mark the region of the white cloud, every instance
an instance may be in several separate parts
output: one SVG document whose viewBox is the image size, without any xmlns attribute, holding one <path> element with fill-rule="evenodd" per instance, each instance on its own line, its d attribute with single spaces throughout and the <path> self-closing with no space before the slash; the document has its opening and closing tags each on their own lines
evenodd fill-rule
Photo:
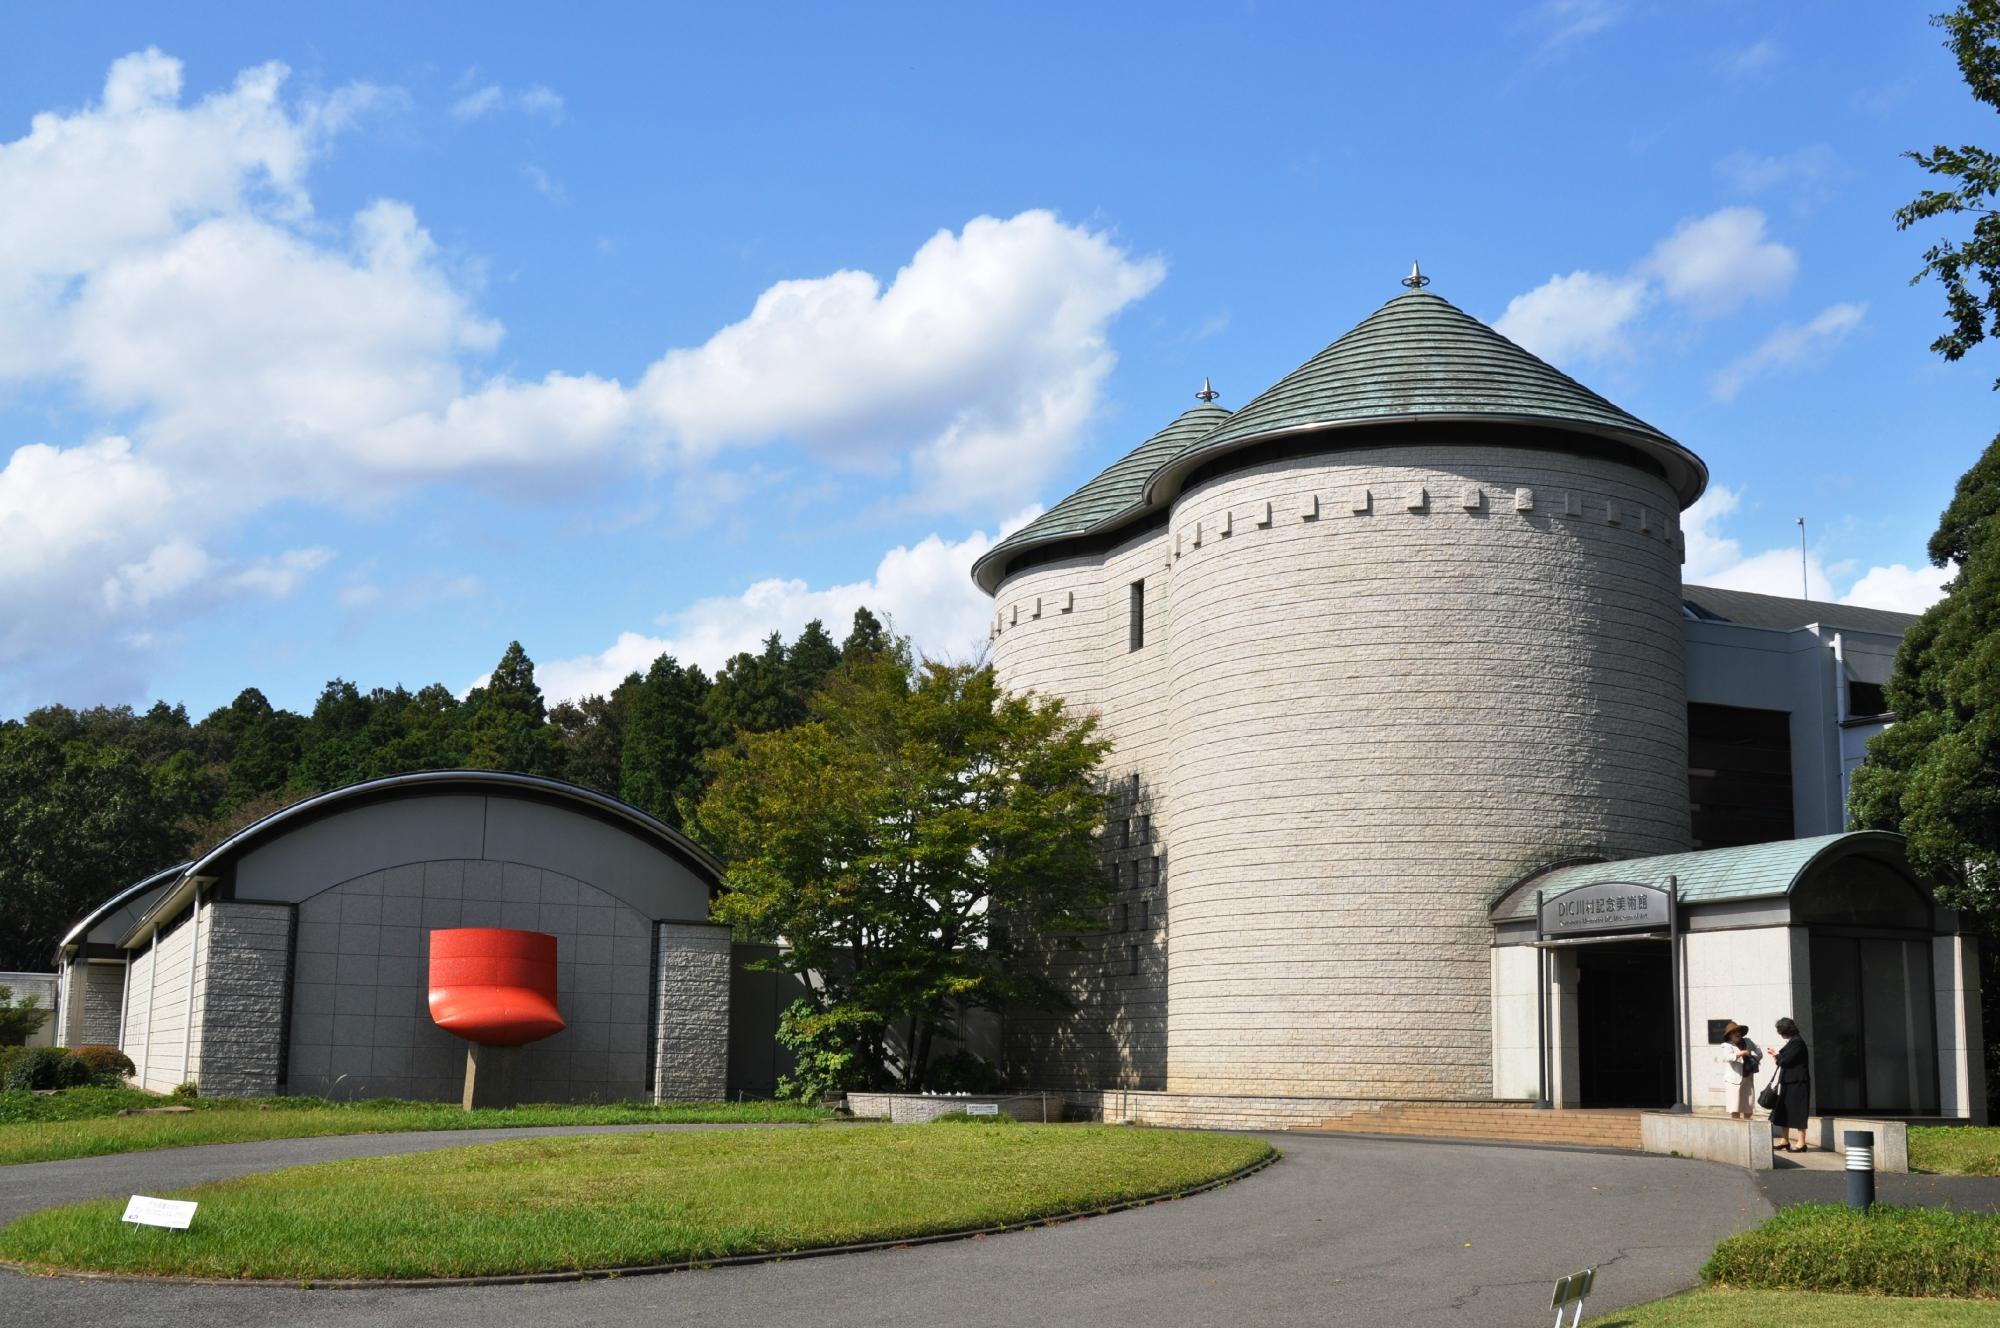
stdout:
<svg viewBox="0 0 2000 1328">
<path fill-rule="evenodd" d="M 1511 300 L 1494 325 L 1497 330 L 1538 355 L 1557 361 L 1609 360 L 1627 357 L 1642 318 L 1663 302 L 1671 302 L 1690 317 L 1705 318 L 1728 312 L 1749 298 L 1776 295 L 1788 288 L 1797 270 L 1797 258 L 1787 246 L 1765 239 L 1765 215 L 1752 207 L 1732 207 L 1683 222 L 1625 274 L 1614 275 L 1584 270 L 1553 276 L 1539 286 Z"/>
<path fill-rule="evenodd" d="M 815 589 L 800 578 L 772 578 L 753 583 L 737 596 L 707 598 L 663 617 L 664 636 L 626 630 L 602 652 L 538 664 L 537 678 L 551 702 L 610 690 L 631 672 L 642 672 L 662 653 L 713 672 L 738 652 L 755 652 L 769 632 L 780 631 L 789 641 L 810 620 L 820 618 L 837 641 L 844 635 L 856 609 L 866 607 L 887 617 L 894 630 L 910 637 L 919 649 L 940 657 L 968 658 L 983 650 L 993 602 L 970 581 L 969 568 L 1000 537 L 1037 513 L 1031 508 L 990 536 L 980 531 L 956 542 L 933 534 L 915 544 L 890 549 L 867 580 Z"/>
<path fill-rule="evenodd" d="M 179 613 L 230 594 L 275 594 L 314 570 L 283 561 L 245 566 L 214 551 L 246 517 L 275 502 L 377 506 L 432 484 L 476 484 L 516 498 L 555 502 L 614 476 L 677 467 L 683 480 L 743 462 L 729 453 L 790 441 L 836 467 L 900 478 L 921 505 L 989 517 L 1018 503 L 1069 458 L 1114 362 L 1109 322 L 1163 279 L 1159 261 L 1134 258 L 1104 233 L 1035 211 L 936 233 L 889 282 L 855 270 L 775 285 L 704 345 L 664 352 L 635 387 L 586 371 L 523 378 L 479 373 L 503 335 L 406 203 L 378 199 L 347 220 L 316 218 L 306 181 L 329 138 L 385 93 L 361 85 L 288 99 L 283 65 L 259 65 L 219 92 L 184 102 L 180 62 L 151 49 L 115 62 L 97 104 L 35 116 L 25 136 L 0 143 L 0 198 L 34 198 L 34 208 L 0 208 L 0 385 L 45 392 L 104 424 L 95 441 L 24 446 L 0 457 L 0 668 L 19 673 L 41 659 L 92 658 L 105 641 L 158 638 Z M 536 87 L 510 96 L 529 114 L 559 113 L 557 94 Z"/>
<path fill-rule="evenodd" d="M 530 163 L 523 165 L 520 169 L 522 177 L 535 191 L 556 204 L 566 204 L 568 199 L 567 193 L 563 186 L 539 166 Z"/>
<path fill-rule="evenodd" d="M 762 294 L 749 316 L 694 349 L 669 352 L 652 366 L 634 392 L 684 455 L 706 457 L 728 444 L 788 436 L 836 463 L 881 468 L 912 452 L 919 502 L 932 508 L 974 513 L 1022 502 L 1070 451 L 1115 360 L 1106 335 L 1110 319 L 1164 278 L 1161 262 L 1132 259 L 1107 236 L 1065 224 L 1048 212 L 1030 211 L 1008 220 L 983 217 L 932 237 L 886 287 L 867 272 L 843 271 L 824 278 L 780 282 Z"/>
<path fill-rule="evenodd" d="M 1766 37 L 1746 47 L 1726 52 L 1720 62 L 1725 72 L 1737 77 L 1744 77 L 1761 72 L 1775 65 L 1781 56 L 1781 48 L 1774 38 Z"/>
<path fill-rule="evenodd" d="M 1825 202 L 1843 171 L 1839 158 L 1830 146 L 1822 143 L 1807 146 L 1789 153 L 1762 155 L 1740 150 L 1721 158 L 1715 165 L 1715 173 L 1730 187 L 1743 194 L 1755 195 L 1777 190 L 1789 195 L 1796 211 L 1808 211 Z"/>
<path fill-rule="evenodd" d="M 463 122 L 478 120 L 500 112 L 513 111 L 554 123 L 560 121 L 565 107 L 563 97 L 540 83 L 518 91 L 510 91 L 497 84 L 486 84 L 469 91 L 457 99 L 449 110 L 453 118 Z"/>
<path fill-rule="evenodd" d="M 1533 290 L 1513 298 L 1493 326 L 1504 335 L 1538 355 L 1550 359 L 1609 359 L 1628 352 L 1627 331 L 1649 301 L 1645 281 L 1631 277 L 1612 277 L 1582 270 L 1554 277 Z"/>
<path fill-rule="evenodd" d="M 1581 42 L 1611 28 L 1624 16 L 1627 6 L 1622 0 L 1544 0 L 1529 13 L 1529 23 L 1541 31 L 1542 39 L 1536 57 L 1540 62 L 1557 58 Z"/>
<path fill-rule="evenodd" d="M 1919 614 L 1943 597 L 1945 583 L 1956 575 L 1957 567 L 1938 568 L 1925 563 L 1913 568 L 1897 562 L 1886 567 L 1874 567 L 1855 582 L 1841 598 L 1840 603 Z"/>
<path fill-rule="evenodd" d="M 1699 314 L 1712 315 L 1730 312 L 1750 298 L 1780 294 L 1789 287 L 1797 271 L 1797 256 L 1787 246 L 1765 239 L 1766 217 L 1757 209 L 1739 206 L 1722 209 L 1705 217 L 1681 223 L 1670 236 L 1661 242 L 1642 266 L 1642 271 L 1658 279 L 1669 298 L 1685 303 Z"/>
<path fill-rule="evenodd" d="M 1836 594 L 1833 578 L 1856 565 L 1848 560 L 1827 567 L 1818 548 L 1808 548 L 1803 555 L 1797 544 L 1786 544 L 1745 555 L 1741 542 L 1720 528 L 1740 513 L 1742 494 L 1723 485 L 1714 485 L 1682 517 L 1686 556 L 1683 583 L 1797 598 L 1802 596 L 1802 575 L 1808 599 L 1918 613 L 1942 596 L 1942 584 L 1955 574 L 1955 569 L 1937 569 L 1923 563 L 1914 569 L 1901 563 L 1867 568 L 1842 594 Z"/>
<path fill-rule="evenodd" d="M 1715 380 L 1712 393 L 1719 401 L 1732 401 L 1751 380 L 1777 369 L 1793 368 L 1818 362 L 1862 323 L 1867 307 L 1865 303 L 1836 303 L 1803 325 L 1784 325 L 1773 331 L 1760 345 L 1724 369 Z"/>
</svg>

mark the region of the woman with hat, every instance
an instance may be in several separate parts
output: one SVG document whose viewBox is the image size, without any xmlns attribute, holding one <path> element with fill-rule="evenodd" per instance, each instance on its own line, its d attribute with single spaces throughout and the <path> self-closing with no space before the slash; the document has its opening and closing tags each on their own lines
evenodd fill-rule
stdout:
<svg viewBox="0 0 2000 1328">
<path fill-rule="evenodd" d="M 1747 1027 L 1731 1020 L 1725 1030 L 1725 1041 L 1729 1048 L 1729 1061 L 1733 1078 L 1730 1115 L 1736 1118 L 1751 1119 L 1754 1103 L 1755 1079 L 1762 1056 L 1753 1039 L 1746 1041 Z"/>
</svg>

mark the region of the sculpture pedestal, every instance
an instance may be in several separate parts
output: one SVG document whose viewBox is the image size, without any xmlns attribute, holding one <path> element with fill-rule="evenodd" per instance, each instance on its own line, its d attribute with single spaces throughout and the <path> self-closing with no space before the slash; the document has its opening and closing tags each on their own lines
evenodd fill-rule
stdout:
<svg viewBox="0 0 2000 1328">
<path fill-rule="evenodd" d="M 517 1105 L 519 1070 L 522 1048 L 517 1046 L 496 1046 L 468 1043 L 462 1102 L 463 1109 L 470 1111 L 475 1109 L 509 1107 Z"/>
</svg>

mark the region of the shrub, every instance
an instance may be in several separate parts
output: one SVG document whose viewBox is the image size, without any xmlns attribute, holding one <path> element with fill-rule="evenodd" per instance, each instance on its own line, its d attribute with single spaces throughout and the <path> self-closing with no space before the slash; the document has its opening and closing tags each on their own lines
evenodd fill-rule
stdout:
<svg viewBox="0 0 2000 1328">
<path fill-rule="evenodd" d="M 973 1115 L 965 1111 L 955 1111 L 933 1118 L 932 1124 L 971 1125 L 980 1126 L 1013 1125 L 1017 1123 L 1013 1118 L 1003 1113 L 991 1115 Z"/>
<path fill-rule="evenodd" d="M 960 1049 L 932 1060 L 925 1077 L 926 1090 L 942 1093 L 973 1093 L 990 1094 L 998 1091 L 1002 1085 L 1001 1074 L 992 1064 L 968 1050 Z"/>
<path fill-rule="evenodd" d="M 61 1048 L 33 1048 L 16 1058 L 8 1070 L 4 1085 L 7 1089 L 17 1091 L 39 1091 L 76 1087 L 89 1083 L 92 1076 L 88 1066 Z"/>
<path fill-rule="evenodd" d="M 172 1098 L 183 1100 L 196 1098 L 198 1094 L 198 1083 L 193 1080 L 186 1080 L 175 1086 L 170 1095 Z"/>
<path fill-rule="evenodd" d="M 136 1074 L 136 1066 L 119 1048 L 105 1045 L 88 1044 L 70 1049 L 71 1056 L 85 1064 L 94 1078 L 117 1081 L 130 1078 Z"/>
<path fill-rule="evenodd" d="M 27 1050 L 24 1046 L 0 1045 L 0 1089 L 5 1089 L 7 1077 L 15 1064 L 27 1054 Z"/>
<path fill-rule="evenodd" d="M 1705 1283 L 1730 1287 L 1856 1293 L 1911 1297 L 2000 1297 L 2000 1215 L 1940 1209 L 1902 1209 L 1880 1204 L 1865 1215 L 1837 1205 L 1807 1204 L 1785 1209 L 1761 1226 L 1723 1241 L 1700 1272 Z"/>
<path fill-rule="evenodd" d="M 15 1001 L 11 987 L 0 986 L 0 1045 L 20 1045 L 40 1028 L 51 1013 L 41 1008 L 37 997 L 30 995 Z"/>
</svg>

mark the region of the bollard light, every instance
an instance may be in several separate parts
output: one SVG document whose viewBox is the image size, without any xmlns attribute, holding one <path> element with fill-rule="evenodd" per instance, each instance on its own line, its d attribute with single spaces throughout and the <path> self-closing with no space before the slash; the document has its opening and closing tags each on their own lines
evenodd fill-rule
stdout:
<svg viewBox="0 0 2000 1328">
<path fill-rule="evenodd" d="M 1846 1158 L 1847 1186 L 1847 1201 L 1850 1208 L 1866 1213 L 1875 1201 L 1874 1132 L 1869 1130 L 1847 1130 L 1843 1136 Z"/>
</svg>

